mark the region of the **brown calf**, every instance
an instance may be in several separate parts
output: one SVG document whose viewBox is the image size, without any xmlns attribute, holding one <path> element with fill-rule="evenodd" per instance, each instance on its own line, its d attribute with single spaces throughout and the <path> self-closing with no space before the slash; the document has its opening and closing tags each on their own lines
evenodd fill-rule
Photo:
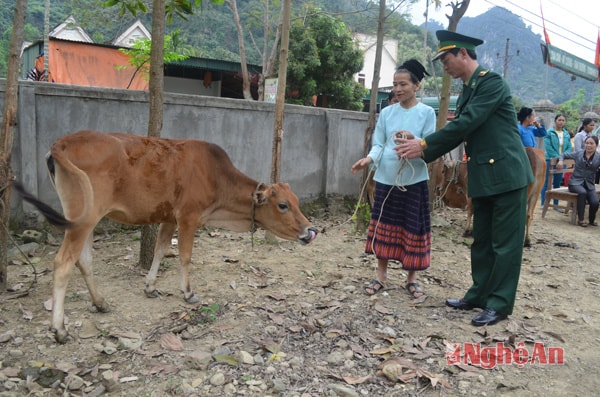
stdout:
<svg viewBox="0 0 600 397">
<path fill-rule="evenodd" d="M 62 206 L 65 218 L 23 191 L 25 200 L 37 206 L 50 222 L 65 228 L 65 237 L 54 261 L 52 325 L 57 342 L 65 343 L 68 336 L 64 323 L 64 301 L 69 275 L 74 264 L 79 268 L 88 287 L 93 305 L 100 311 L 108 311 L 108 306 L 96 287 L 92 274 L 92 242 L 94 226 L 104 217 L 130 225 L 160 224 L 151 269 L 147 276 L 145 291 L 148 296 L 157 296 L 155 284 L 160 262 L 177 227 L 181 275 L 181 289 L 186 302 L 199 301 L 190 286 L 189 273 L 194 235 L 197 228 L 208 225 L 223 227 L 236 232 L 249 231 L 255 224 L 284 239 L 309 243 L 316 237 L 317 231 L 300 211 L 297 197 L 284 182 L 268 185 L 257 182 L 236 169 L 223 149 L 216 145 L 198 140 L 176 140 L 151 138 L 122 133 L 103 133 L 91 131 L 81 131 L 63 137 L 54 142 L 47 157 L 47 164 Z M 16 183 L 15 189 L 22 190 Z"/>
</svg>

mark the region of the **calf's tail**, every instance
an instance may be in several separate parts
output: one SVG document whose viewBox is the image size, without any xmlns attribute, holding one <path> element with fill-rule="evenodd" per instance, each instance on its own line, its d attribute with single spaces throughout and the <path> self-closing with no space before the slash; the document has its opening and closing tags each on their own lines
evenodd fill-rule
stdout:
<svg viewBox="0 0 600 397">
<path fill-rule="evenodd" d="M 48 221 L 51 224 L 62 230 L 69 228 L 74 224 L 68 220 L 61 214 L 52 208 L 47 204 L 41 201 L 30 193 L 26 191 L 21 183 L 17 181 L 13 181 L 12 184 L 13 188 L 20 194 L 25 201 L 35 206 L 40 212 Z"/>
</svg>

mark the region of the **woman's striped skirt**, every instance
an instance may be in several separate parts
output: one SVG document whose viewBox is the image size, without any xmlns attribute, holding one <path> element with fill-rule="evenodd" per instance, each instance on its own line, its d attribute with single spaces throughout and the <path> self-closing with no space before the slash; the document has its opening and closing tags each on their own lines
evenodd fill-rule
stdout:
<svg viewBox="0 0 600 397">
<path fill-rule="evenodd" d="M 431 223 L 429 205 L 429 194 L 427 181 L 423 181 L 413 185 L 405 186 L 405 191 L 396 186 L 387 185 L 376 182 L 374 205 L 372 209 L 365 252 L 370 254 L 374 253 L 378 259 L 399 260 L 404 270 L 426 270 L 430 265 L 431 233 Z"/>
</svg>

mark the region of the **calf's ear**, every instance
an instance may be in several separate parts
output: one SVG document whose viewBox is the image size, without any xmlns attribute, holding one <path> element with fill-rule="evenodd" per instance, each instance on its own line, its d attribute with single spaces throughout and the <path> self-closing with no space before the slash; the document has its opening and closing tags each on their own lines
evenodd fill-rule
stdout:
<svg viewBox="0 0 600 397">
<path fill-rule="evenodd" d="M 261 183 L 261 184 L 258 185 L 256 189 L 253 193 L 253 200 L 256 206 L 257 205 L 263 205 L 267 203 L 269 194 L 271 190 L 270 186 Z"/>
</svg>

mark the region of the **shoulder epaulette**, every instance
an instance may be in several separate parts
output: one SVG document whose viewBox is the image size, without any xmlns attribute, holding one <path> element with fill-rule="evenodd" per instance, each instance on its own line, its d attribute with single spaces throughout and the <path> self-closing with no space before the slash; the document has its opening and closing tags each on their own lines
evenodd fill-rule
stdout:
<svg viewBox="0 0 600 397">
<path fill-rule="evenodd" d="M 478 76 L 481 77 L 486 75 L 489 71 L 490 70 L 484 70 L 480 72 L 479 72 Z"/>
</svg>

